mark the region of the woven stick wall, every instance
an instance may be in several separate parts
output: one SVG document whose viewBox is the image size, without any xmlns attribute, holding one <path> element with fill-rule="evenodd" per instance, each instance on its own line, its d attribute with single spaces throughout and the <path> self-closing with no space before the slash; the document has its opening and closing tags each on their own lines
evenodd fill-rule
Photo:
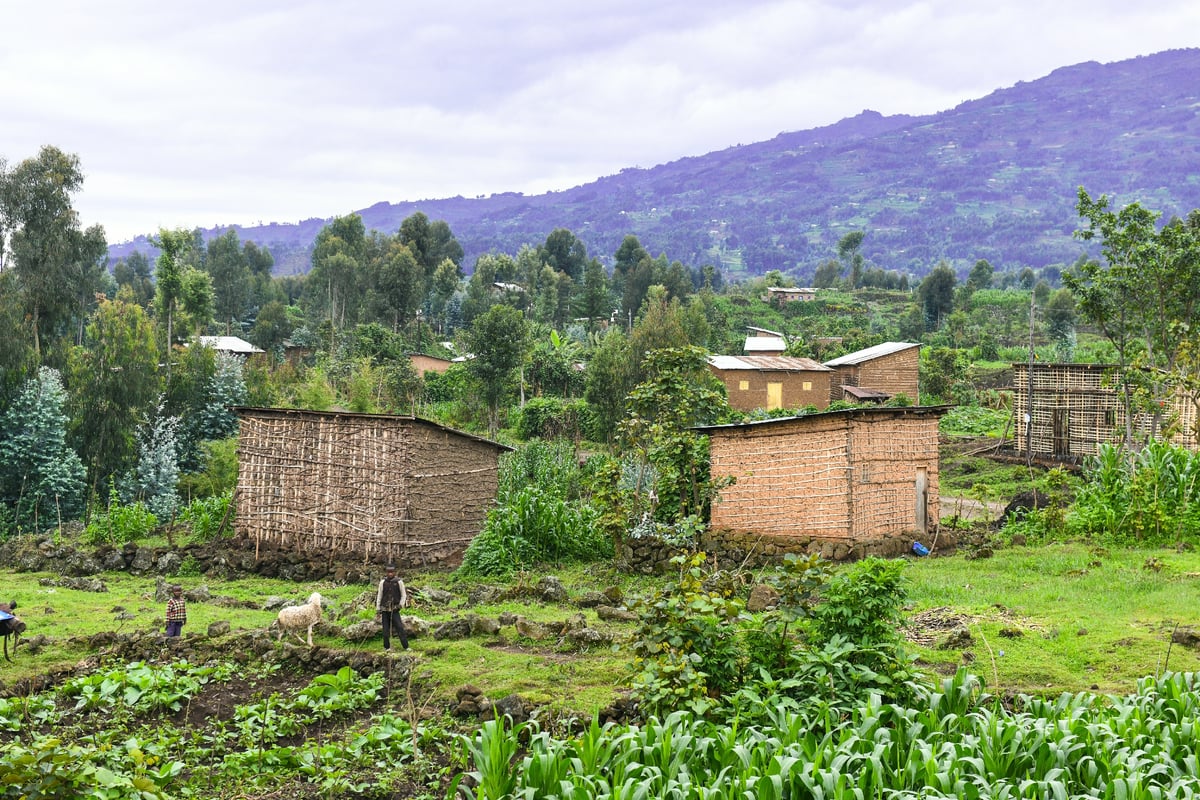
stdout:
<svg viewBox="0 0 1200 800">
<path fill-rule="evenodd" d="M 853 513 L 852 538 L 862 540 L 917 529 L 917 470 L 925 470 L 925 524 L 930 530 L 938 523 L 940 514 L 939 483 L 938 419 L 936 414 L 873 419 L 853 418 L 851 434 L 850 457 L 854 470 L 850 487 Z"/>
<path fill-rule="evenodd" d="M 1100 365 L 1068 364 L 1033 364 L 1031 429 L 1029 434 L 1034 453 L 1058 456 L 1079 456 L 1096 454 L 1101 443 L 1119 444 L 1125 439 L 1125 413 L 1112 367 Z M 1014 422 L 1017 450 L 1025 452 L 1029 450 L 1023 416 L 1030 410 L 1029 364 L 1014 364 Z M 1170 441 L 1195 448 L 1196 411 L 1193 404 L 1178 396 L 1165 410 L 1164 421 L 1176 423 L 1176 430 Z M 1132 427 L 1135 437 L 1146 438 L 1153 427 L 1153 417 L 1147 413 L 1135 413 Z"/>
<path fill-rule="evenodd" d="M 301 552 L 355 554 L 367 560 L 419 565 L 449 560 L 462 551 L 481 527 L 487 510 L 495 501 L 499 446 L 415 418 L 376 415 L 325 413 L 279 409 L 242 409 L 240 415 L 237 527 L 257 542 Z"/>
</svg>

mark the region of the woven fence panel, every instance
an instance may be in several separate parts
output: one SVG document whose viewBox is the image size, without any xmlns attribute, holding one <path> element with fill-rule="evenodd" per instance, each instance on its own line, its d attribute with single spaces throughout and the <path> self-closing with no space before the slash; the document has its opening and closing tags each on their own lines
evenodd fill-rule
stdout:
<svg viewBox="0 0 1200 800">
<path fill-rule="evenodd" d="M 940 504 L 938 486 L 938 421 L 935 415 L 873 419 L 869 422 L 858 418 L 853 422 L 849 457 L 854 466 L 850 487 L 853 513 L 852 538 L 861 540 L 916 530 L 917 526 L 917 474 L 920 469 L 925 471 L 925 524 L 930 529 L 939 521 Z"/>
</svg>

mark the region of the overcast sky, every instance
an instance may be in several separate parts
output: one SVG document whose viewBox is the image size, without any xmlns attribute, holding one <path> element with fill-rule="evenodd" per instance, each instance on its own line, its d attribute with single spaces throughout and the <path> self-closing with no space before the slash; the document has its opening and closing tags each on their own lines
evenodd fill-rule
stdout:
<svg viewBox="0 0 1200 800">
<path fill-rule="evenodd" d="M 287 2 L 244 0 L 22 2 L 0 0 L 0 155 L 13 165 L 49 144 L 79 156 L 86 178 L 75 204 L 85 225 L 102 224 L 112 244 L 161 228 L 288 222 L 344 214 L 379 202 L 566 189 L 632 166 L 646 167 L 834 122 L 868 109 L 887 114 L 928 114 L 1082 61 L 1109 62 L 1200 43 L 1200 1 L 1158 0 L 1153 5 L 1109 0 L 927 0 L 515 0 Z"/>
</svg>

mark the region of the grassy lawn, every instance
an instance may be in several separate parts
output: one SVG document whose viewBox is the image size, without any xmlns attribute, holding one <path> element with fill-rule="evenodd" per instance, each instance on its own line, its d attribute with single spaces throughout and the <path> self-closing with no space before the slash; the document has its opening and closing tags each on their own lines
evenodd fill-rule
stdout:
<svg viewBox="0 0 1200 800">
<path fill-rule="evenodd" d="M 907 572 L 912 581 L 911 598 L 914 615 L 945 606 L 965 619 L 974 644 L 964 649 L 974 657 L 969 667 L 986 681 L 991 691 L 999 693 L 1051 693 L 1089 689 L 1118 693 L 1130 692 L 1138 678 L 1162 671 L 1200 671 L 1200 658 L 1195 650 L 1170 644 L 1173 628 L 1196 623 L 1196 596 L 1200 585 L 1200 553 L 1171 551 L 1105 550 L 1072 544 L 999 549 L 990 559 L 968 560 L 960 556 L 914 561 Z M 941 650 L 936 645 L 920 649 L 923 659 L 944 672 L 963 662 L 963 649 Z"/>
</svg>

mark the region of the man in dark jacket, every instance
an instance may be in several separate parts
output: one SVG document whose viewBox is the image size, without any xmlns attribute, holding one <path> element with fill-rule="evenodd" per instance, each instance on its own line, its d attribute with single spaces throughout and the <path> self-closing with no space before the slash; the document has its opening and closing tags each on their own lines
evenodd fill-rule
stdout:
<svg viewBox="0 0 1200 800">
<path fill-rule="evenodd" d="M 384 649 L 391 650 L 391 635 L 393 628 L 399 639 L 403 649 L 408 649 L 407 635 L 400 616 L 400 609 L 407 606 L 408 600 L 404 582 L 396 576 L 396 567 L 389 564 L 386 568 L 386 575 L 379 583 L 376 601 L 377 612 L 382 622 Z"/>
</svg>

